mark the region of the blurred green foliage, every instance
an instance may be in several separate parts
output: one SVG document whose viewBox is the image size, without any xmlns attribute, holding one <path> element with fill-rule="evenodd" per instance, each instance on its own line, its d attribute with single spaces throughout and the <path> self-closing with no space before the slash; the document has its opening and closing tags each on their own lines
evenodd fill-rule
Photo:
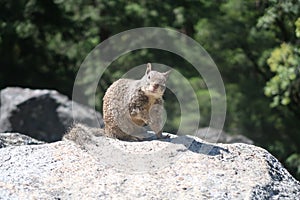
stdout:
<svg viewBox="0 0 300 200">
<path fill-rule="evenodd" d="M 87 54 L 98 44 L 113 35 L 129 29 L 148 26 L 172 28 L 186 34 L 196 40 L 206 49 L 218 66 L 225 84 L 227 97 L 227 116 L 224 129 L 230 133 L 245 135 L 254 140 L 256 144 L 267 149 L 272 153 L 299 179 L 300 175 L 300 53 L 299 45 L 300 41 L 300 0 L 245 1 L 241 0 L 221 1 L 192 0 L 182 1 L 171 1 L 146 0 L 136 1 L 116 0 L 112 1 L 98 0 L 47 0 L 43 1 L 31 0 L 1 0 L 0 27 L 0 89 L 9 86 L 18 86 L 36 88 L 50 88 L 55 89 L 71 97 L 73 84 L 77 71 Z M 196 91 L 197 98 L 201 111 L 200 127 L 207 126 L 210 119 L 211 110 L 210 95 L 204 82 L 199 75 L 187 61 L 169 52 L 152 49 L 142 49 L 122 56 L 113 62 L 101 78 L 97 91 L 97 108 L 101 111 L 101 99 L 106 88 L 128 70 L 135 66 L 150 62 L 160 63 L 173 67 L 186 77 Z M 166 105 L 168 113 L 168 121 L 166 125 L 166 131 L 175 132 L 180 121 L 180 112 L 178 103 L 172 91 L 166 91 Z M 80 82 L 83 86 L 90 83 L 96 74 L 92 71 Z M 88 97 L 93 91 L 86 90 L 85 93 Z M 211 95 L 219 95 L 214 90 Z M 181 85 L 180 81 L 173 84 Z M 191 115 L 190 120 L 196 117 Z M 116 43 L 114 48 L 119 48 Z M 96 65 L 102 63 L 90 63 Z"/>
</svg>

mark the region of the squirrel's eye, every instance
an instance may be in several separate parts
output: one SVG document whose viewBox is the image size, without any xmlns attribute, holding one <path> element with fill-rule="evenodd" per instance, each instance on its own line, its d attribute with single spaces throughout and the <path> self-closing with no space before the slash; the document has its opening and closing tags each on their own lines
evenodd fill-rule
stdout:
<svg viewBox="0 0 300 200">
<path fill-rule="evenodd" d="M 148 79 L 150 79 L 150 75 L 149 74 Z"/>
</svg>

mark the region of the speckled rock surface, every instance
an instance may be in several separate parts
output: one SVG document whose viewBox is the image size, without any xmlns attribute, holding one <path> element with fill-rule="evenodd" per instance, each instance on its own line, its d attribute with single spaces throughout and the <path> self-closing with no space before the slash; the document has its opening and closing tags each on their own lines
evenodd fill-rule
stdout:
<svg viewBox="0 0 300 200">
<path fill-rule="evenodd" d="M 0 199 L 138 199 L 268 199 L 297 199 L 300 195 L 300 185 L 275 158 L 266 151 L 256 146 L 243 144 L 210 144 L 199 139 L 186 136 L 182 136 L 163 141 L 127 142 L 101 137 L 90 143 L 83 149 L 70 141 L 65 141 L 48 144 L 27 146 L 0 148 Z"/>
<path fill-rule="evenodd" d="M 0 148 L 2 148 L 10 146 L 14 146 L 29 145 L 43 144 L 45 142 L 39 141 L 37 140 L 25 135 L 18 133 L 0 133 Z"/>
</svg>

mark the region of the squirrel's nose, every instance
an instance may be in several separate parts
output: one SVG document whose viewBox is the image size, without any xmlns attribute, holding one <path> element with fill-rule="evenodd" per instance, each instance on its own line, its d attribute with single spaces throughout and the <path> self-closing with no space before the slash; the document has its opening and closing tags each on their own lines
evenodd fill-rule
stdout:
<svg viewBox="0 0 300 200">
<path fill-rule="evenodd" d="M 157 89 L 159 86 L 159 84 L 154 84 L 153 87 L 155 89 Z"/>
</svg>

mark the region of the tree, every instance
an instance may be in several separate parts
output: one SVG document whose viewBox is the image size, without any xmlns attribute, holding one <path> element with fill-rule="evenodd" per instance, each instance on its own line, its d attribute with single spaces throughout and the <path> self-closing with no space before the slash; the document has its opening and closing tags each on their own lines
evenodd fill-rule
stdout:
<svg viewBox="0 0 300 200">
<path fill-rule="evenodd" d="M 300 150 L 299 143 L 300 139 L 299 132 L 300 109 L 299 111 L 300 103 L 300 50 L 299 46 L 300 30 L 300 20 L 299 16 L 300 12 L 300 1 L 273 1 L 266 11 L 266 12 L 259 20 L 257 25 L 263 29 L 276 33 L 278 41 L 281 43 L 273 49 L 267 61 L 267 63 L 272 73 L 272 77 L 266 83 L 264 90 L 266 96 L 272 98 L 272 102 L 270 105 L 281 112 L 284 118 L 288 118 L 290 123 L 285 123 L 283 128 L 280 129 L 291 138 L 291 141 L 295 141 L 297 143 L 289 142 L 285 144 L 293 147 L 291 151 L 287 151 L 283 162 L 291 169 L 298 178 L 300 177 Z"/>
<path fill-rule="evenodd" d="M 85 56 L 99 41 L 99 27 L 96 25 L 99 19 L 99 8 L 92 5 L 93 1 L 74 0 L 62 1 L 37 1 L 33 0 L 7 1 L 5 0 L 0 2 L 1 9 L 0 22 L 0 64 L 4 69 L 0 76 L 0 87 L 12 86 L 19 85 L 24 87 L 47 88 L 54 88 L 70 96 L 76 71 Z"/>
</svg>

